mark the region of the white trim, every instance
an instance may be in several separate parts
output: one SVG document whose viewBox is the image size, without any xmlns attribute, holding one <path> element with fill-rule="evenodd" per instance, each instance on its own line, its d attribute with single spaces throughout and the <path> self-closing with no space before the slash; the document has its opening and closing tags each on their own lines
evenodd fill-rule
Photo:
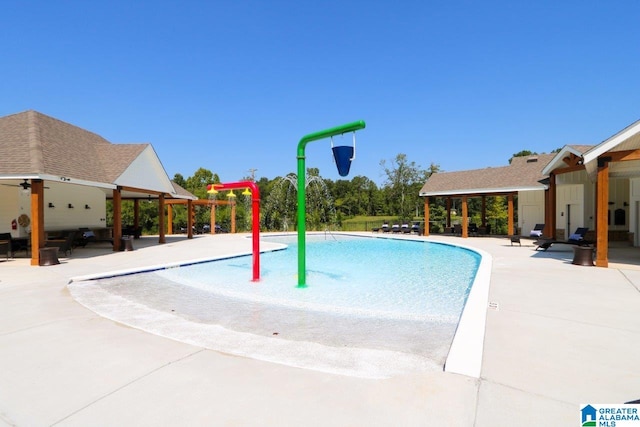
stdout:
<svg viewBox="0 0 640 427">
<path fill-rule="evenodd" d="M 597 159 L 601 154 L 606 153 L 636 134 L 640 133 L 640 121 L 637 121 L 621 131 L 584 153 L 583 157 L 585 165 Z"/>
<path fill-rule="evenodd" d="M 570 153 L 580 157 L 582 157 L 583 153 L 568 145 L 561 149 L 553 159 L 543 168 L 542 173 L 543 176 L 547 176 L 554 170 L 558 168 L 558 165 L 564 165 L 563 158 L 566 157 L 566 153 Z"/>
<path fill-rule="evenodd" d="M 548 186 L 540 184 L 540 186 L 524 187 L 487 188 L 467 189 L 448 190 L 425 192 L 420 192 L 419 196 L 423 197 L 428 196 L 449 196 L 460 195 L 479 194 L 502 193 L 526 191 L 542 191 L 547 190 Z"/>
</svg>

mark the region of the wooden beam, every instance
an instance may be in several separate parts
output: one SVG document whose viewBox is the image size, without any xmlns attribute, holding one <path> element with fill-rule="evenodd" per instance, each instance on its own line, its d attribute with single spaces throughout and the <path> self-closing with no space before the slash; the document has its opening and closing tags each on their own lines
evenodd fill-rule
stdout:
<svg viewBox="0 0 640 427">
<path fill-rule="evenodd" d="M 187 205 L 187 236 L 188 240 L 193 238 L 194 214 L 194 207 L 192 201 L 193 200 L 188 200 Z"/>
<path fill-rule="evenodd" d="M 613 152 L 604 153 L 603 156 L 610 157 L 613 162 L 625 161 L 640 160 L 640 150 L 636 149 L 637 150 L 629 150 Z"/>
<path fill-rule="evenodd" d="M 173 209 L 172 204 L 167 204 L 167 234 L 170 235 L 174 234 L 173 231 Z"/>
<path fill-rule="evenodd" d="M 166 243 L 165 218 L 165 201 L 164 194 L 160 194 L 158 200 L 158 217 L 159 239 L 157 243 L 162 244 Z"/>
<path fill-rule="evenodd" d="M 30 264 L 33 266 L 39 266 L 40 260 L 40 248 L 44 247 L 45 236 L 44 235 L 44 184 L 42 180 L 34 179 L 31 182 L 31 257 Z"/>
<path fill-rule="evenodd" d="M 608 267 L 608 211 L 609 189 L 609 161 L 602 161 L 597 171 L 596 194 L 596 209 L 597 213 L 596 220 L 596 266 L 601 267 Z"/>
<path fill-rule="evenodd" d="M 429 198 L 427 195 L 424 199 L 424 226 L 423 235 L 428 237 L 430 232 L 429 227 L 430 216 L 429 205 Z"/>
</svg>

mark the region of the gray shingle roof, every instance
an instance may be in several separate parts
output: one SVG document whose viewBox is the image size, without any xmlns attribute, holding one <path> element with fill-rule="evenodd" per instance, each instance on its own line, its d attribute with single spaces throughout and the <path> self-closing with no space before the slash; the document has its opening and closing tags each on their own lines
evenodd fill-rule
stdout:
<svg viewBox="0 0 640 427">
<path fill-rule="evenodd" d="M 113 144 L 96 134 L 32 110 L 0 118 L 0 156 L 3 160 L 0 164 L 0 175 L 23 174 L 52 175 L 70 177 L 81 180 L 105 183 L 112 183 L 149 144 Z"/>
<path fill-rule="evenodd" d="M 555 154 L 540 154 L 526 157 L 514 157 L 510 165 L 502 167 L 492 167 L 481 169 L 452 172 L 445 172 L 435 173 L 429 178 L 420 191 L 420 196 L 490 193 L 495 193 L 542 189 L 546 188 L 540 181 L 545 178 L 542 174 L 542 170 Z"/>
</svg>

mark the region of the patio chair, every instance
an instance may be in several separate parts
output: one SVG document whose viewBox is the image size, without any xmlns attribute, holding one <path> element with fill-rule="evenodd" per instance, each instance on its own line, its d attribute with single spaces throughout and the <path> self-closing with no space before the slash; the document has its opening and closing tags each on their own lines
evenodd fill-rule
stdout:
<svg viewBox="0 0 640 427">
<path fill-rule="evenodd" d="M 401 232 L 400 225 L 396 223 L 392 225 L 391 230 L 392 233 L 399 233 Z"/>
<path fill-rule="evenodd" d="M 58 253 L 63 254 L 63 256 L 67 256 L 71 254 L 73 250 L 73 245 L 76 233 L 75 231 L 70 231 L 64 239 L 47 240 L 45 243 L 45 247 L 58 247 Z"/>
<path fill-rule="evenodd" d="M 408 223 L 403 223 L 401 226 L 401 232 L 404 234 L 409 234 L 411 233 L 411 229 Z"/>
<path fill-rule="evenodd" d="M 545 224 L 536 224 L 532 230 L 530 232 L 530 237 L 541 237 L 544 229 Z"/>
<path fill-rule="evenodd" d="M 563 240 L 547 239 L 541 239 L 533 243 L 537 245 L 536 251 L 541 249 L 545 251 L 554 244 L 558 243 L 565 244 L 581 246 L 588 246 L 594 243 L 583 239 L 588 231 L 588 227 L 578 227 L 574 233 L 570 235 L 568 240 L 562 241 Z"/>
</svg>

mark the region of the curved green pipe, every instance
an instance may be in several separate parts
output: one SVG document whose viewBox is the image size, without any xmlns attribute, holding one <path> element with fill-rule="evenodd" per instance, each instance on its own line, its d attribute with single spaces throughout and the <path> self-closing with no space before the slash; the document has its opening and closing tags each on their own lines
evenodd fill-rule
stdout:
<svg viewBox="0 0 640 427">
<path fill-rule="evenodd" d="M 298 287 L 306 288 L 306 196 L 305 179 L 306 175 L 305 156 L 305 151 L 306 145 L 310 142 L 362 129 L 366 126 L 363 120 L 354 122 L 309 134 L 301 138 L 298 144 L 297 151 L 297 191 L 298 205 L 297 216 L 298 238 Z"/>
</svg>

